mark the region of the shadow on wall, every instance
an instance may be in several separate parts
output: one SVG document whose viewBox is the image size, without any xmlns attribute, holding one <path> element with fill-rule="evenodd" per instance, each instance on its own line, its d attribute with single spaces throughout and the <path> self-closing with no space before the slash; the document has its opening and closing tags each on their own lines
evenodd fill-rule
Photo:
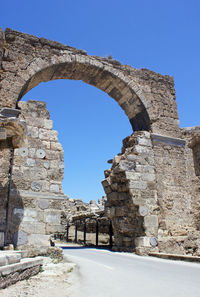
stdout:
<svg viewBox="0 0 200 297">
<path fill-rule="evenodd" d="M 22 199 L 14 183 L 11 180 L 10 192 L 9 190 L 9 186 L 7 183 L 5 186 L 0 183 L 0 194 L 2 199 L 0 201 L 0 232 L 4 232 L 4 245 L 13 244 L 14 244 L 15 247 L 20 244 L 21 241 L 25 242 L 28 240 L 24 237 L 27 237 L 26 233 L 22 231 L 19 231 L 19 227 L 22 220 L 23 220 L 24 214 L 24 207 Z"/>
</svg>

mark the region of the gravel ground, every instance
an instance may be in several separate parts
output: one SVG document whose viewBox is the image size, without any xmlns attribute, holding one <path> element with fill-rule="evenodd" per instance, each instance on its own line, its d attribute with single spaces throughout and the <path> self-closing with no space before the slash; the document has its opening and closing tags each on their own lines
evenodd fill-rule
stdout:
<svg viewBox="0 0 200 297">
<path fill-rule="evenodd" d="M 76 265 L 72 263 L 66 262 L 66 259 L 61 263 L 56 264 L 51 261 L 53 260 L 44 256 L 44 262 L 43 269 L 44 271 L 39 273 L 39 274 L 26 280 L 21 281 L 7 288 L 0 291 L 0 297 L 25 297 L 29 296 L 32 297 L 70 297 L 74 295 L 74 287 L 77 282 L 76 277 L 77 277 L 76 270 Z"/>
</svg>

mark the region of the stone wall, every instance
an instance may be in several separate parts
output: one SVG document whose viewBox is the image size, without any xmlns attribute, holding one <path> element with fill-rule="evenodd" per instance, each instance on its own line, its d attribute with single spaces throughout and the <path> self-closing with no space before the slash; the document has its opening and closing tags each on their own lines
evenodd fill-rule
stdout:
<svg viewBox="0 0 200 297">
<path fill-rule="evenodd" d="M 36 192 L 48 192 L 58 194 L 63 194 L 61 182 L 64 176 L 64 169 L 63 150 L 61 145 L 58 141 L 58 135 L 57 131 L 53 130 L 53 123 L 50 119 L 49 113 L 46 109 L 46 103 L 42 102 L 29 100 L 28 102 L 20 102 L 19 107 L 21 111 L 20 118 L 26 122 L 27 128 L 27 145 L 15 150 L 13 169 L 13 181 L 18 190 L 24 190 Z"/>
<path fill-rule="evenodd" d="M 19 246 L 25 244 L 48 244 L 48 235 L 56 231 L 63 231 L 63 227 L 61 224 L 61 216 L 62 206 L 68 198 L 63 194 L 62 187 L 62 182 L 64 171 L 63 150 L 61 145 L 58 141 L 57 133 L 53 128 L 53 124 L 49 114 L 46 108 L 46 103 L 42 102 L 29 100 L 28 102 L 20 102 L 19 107 L 21 112 L 19 119 L 25 121 L 27 128 L 27 139 L 25 145 L 19 149 L 15 149 L 14 154 L 12 170 L 12 185 L 10 195 L 9 222 L 9 233 L 8 240 Z"/>
<path fill-rule="evenodd" d="M 182 129 L 183 138 L 173 138 L 159 135 L 147 132 L 136 132 L 132 136 L 125 139 L 123 144 L 122 153 L 115 157 L 113 160 L 111 169 L 105 171 L 105 179 L 103 184 L 108 200 L 106 204 L 106 213 L 112 220 L 117 250 L 135 251 L 140 254 L 150 253 L 150 251 L 158 252 L 200 255 L 200 184 L 199 176 L 196 175 L 195 162 L 196 147 L 198 146 L 199 136 L 199 128 L 193 128 L 191 133 L 191 129 Z"/>
<path fill-rule="evenodd" d="M 12 181 L 10 195 L 10 203 L 8 216 L 9 226 L 8 241 L 20 246 L 23 245 L 48 245 L 49 235 L 58 232 L 65 232 L 65 228 L 68 221 L 70 221 L 74 214 L 79 214 L 85 211 L 92 212 L 102 207 L 102 204 L 98 204 L 93 201 L 89 203 L 85 203 L 79 199 L 71 199 L 62 193 L 62 180 L 64 176 L 64 162 L 63 149 L 61 145 L 58 141 L 58 135 L 57 131 L 53 130 L 53 123 L 47 110 L 45 102 L 28 100 L 28 102 L 19 102 L 20 113 L 19 120 L 26 122 L 27 136 L 25 144 L 21 147 L 14 150 L 12 165 Z M 2 208 L 2 231 L 5 231 L 5 221 L 7 205 L 7 187 L 2 193 L 2 198 L 1 203 L 5 205 Z M 3 164 L 5 169 L 9 170 L 11 166 L 10 161 L 9 164 Z M 5 157 L 5 150 L 2 151 Z"/>
</svg>

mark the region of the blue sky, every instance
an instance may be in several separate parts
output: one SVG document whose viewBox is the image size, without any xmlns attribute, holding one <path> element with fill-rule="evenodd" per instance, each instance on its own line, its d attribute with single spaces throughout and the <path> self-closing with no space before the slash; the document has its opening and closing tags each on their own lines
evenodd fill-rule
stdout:
<svg viewBox="0 0 200 297">
<path fill-rule="evenodd" d="M 0 26 L 4 29 L 8 27 L 20 31 L 57 41 L 77 48 L 86 50 L 88 54 L 93 55 L 106 56 L 110 55 L 124 64 L 128 64 L 136 68 L 148 68 L 162 74 L 168 74 L 174 76 L 180 123 L 181 127 L 200 125 L 199 113 L 200 107 L 199 93 L 200 77 L 200 0 L 170 0 L 166 1 L 158 0 L 103 0 L 99 1 L 91 0 L 78 1 L 58 0 L 14 1 L 4 1 L 1 5 L 1 17 Z M 65 149 L 65 178 L 63 182 L 64 192 L 72 198 L 82 198 L 86 201 L 100 198 L 104 193 L 101 184 L 104 170 L 111 166 L 105 162 L 120 151 L 122 139 L 131 134 L 131 128 L 127 118 L 116 102 L 101 91 L 80 81 L 60 80 L 41 84 L 29 92 L 23 99 L 41 100 L 46 101 L 54 123 L 54 127 L 59 133 L 59 139 Z"/>
</svg>

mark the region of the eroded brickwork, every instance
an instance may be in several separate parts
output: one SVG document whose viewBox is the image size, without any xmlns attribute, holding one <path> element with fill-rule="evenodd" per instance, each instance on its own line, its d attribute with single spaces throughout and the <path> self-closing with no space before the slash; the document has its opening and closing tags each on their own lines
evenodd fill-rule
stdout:
<svg viewBox="0 0 200 297">
<path fill-rule="evenodd" d="M 114 158 L 111 170 L 106 171 L 106 179 L 102 182 L 107 195 L 108 200 L 106 204 L 107 215 L 112 219 L 116 244 L 118 249 L 132 251 L 137 248 L 138 252 L 144 253 L 143 247 L 145 246 L 146 251 L 150 248 L 157 251 L 158 221 L 158 215 L 157 195 L 155 169 L 154 156 L 150 134 L 149 132 L 138 132 L 125 139 L 121 154 Z"/>
<path fill-rule="evenodd" d="M 59 194 L 63 194 L 61 183 L 64 175 L 64 168 L 63 149 L 61 145 L 58 141 L 58 135 L 57 131 L 53 130 L 53 123 L 47 110 L 45 102 L 33 101 L 29 100 L 28 102 L 20 102 L 19 107 L 21 111 L 20 118 L 26 122 L 27 128 L 27 145 L 15 150 L 13 169 L 13 182 L 18 190 L 27 190 L 37 192 L 47 192 Z"/>
</svg>

